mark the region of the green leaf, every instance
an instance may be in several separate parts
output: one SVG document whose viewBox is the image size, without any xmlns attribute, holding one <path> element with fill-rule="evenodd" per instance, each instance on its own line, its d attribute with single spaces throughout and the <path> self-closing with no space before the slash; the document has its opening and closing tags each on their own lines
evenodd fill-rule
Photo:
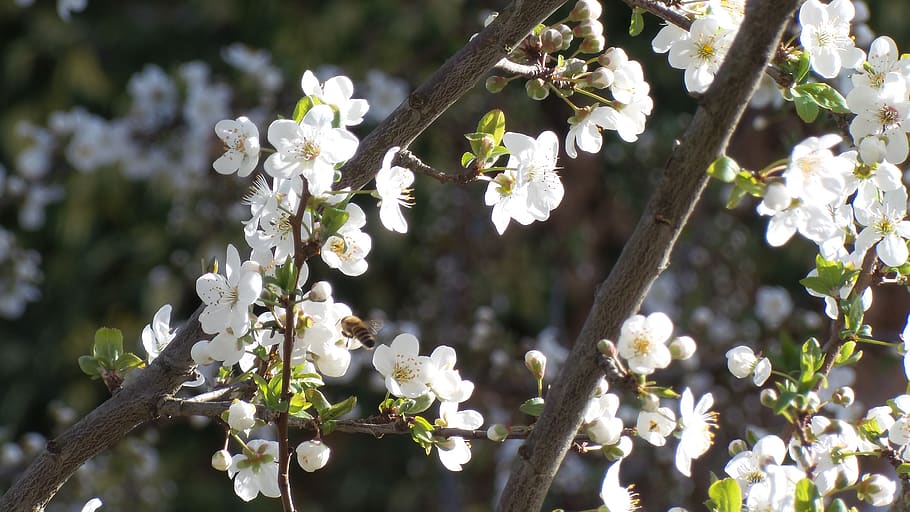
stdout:
<svg viewBox="0 0 910 512">
<path fill-rule="evenodd" d="M 910 464 L 906 463 L 901 463 L 896 469 L 896 470 L 899 474 L 906 475 L 910 475 Z"/>
<path fill-rule="evenodd" d="M 823 502 L 814 483 L 808 479 L 802 479 L 797 483 L 795 495 L 795 502 L 794 504 L 796 512 L 823 512 Z"/>
<path fill-rule="evenodd" d="M 425 450 L 428 456 L 434 444 L 433 433 L 435 429 L 426 419 L 420 416 L 415 416 L 412 423 L 410 425 L 411 436 L 414 441 Z"/>
<path fill-rule="evenodd" d="M 321 416 L 332 407 L 332 405 L 321 392 L 315 389 L 310 389 L 305 391 L 306 399 L 313 404 Z"/>
<path fill-rule="evenodd" d="M 844 330 L 855 334 L 861 327 L 863 323 L 864 313 L 864 306 L 862 302 L 862 294 L 856 293 L 852 293 L 848 299 L 840 300 L 840 306 L 844 314 Z"/>
<path fill-rule="evenodd" d="M 94 357 L 86 355 L 78 357 L 78 365 L 83 372 L 94 379 L 100 378 L 101 369 L 97 361 Z"/>
<path fill-rule="evenodd" d="M 493 147 L 499 145 L 505 132 L 505 116 L 503 112 L 497 108 L 486 113 L 479 122 L 477 128 L 477 132 L 487 134 L 493 137 Z"/>
<path fill-rule="evenodd" d="M 489 153 L 493 146 L 492 143 L 492 136 L 481 132 L 474 132 L 476 133 L 465 134 L 466 139 L 469 141 L 472 151 L 477 157 L 482 159 L 484 155 Z"/>
<path fill-rule="evenodd" d="M 726 478 L 716 482 L 709 487 L 709 496 L 717 512 L 740 512 L 742 504 L 742 492 L 736 480 L 731 478 Z"/>
<path fill-rule="evenodd" d="M 330 236 L 336 233 L 347 221 L 349 217 L 349 213 L 343 209 L 327 206 L 325 206 L 321 218 L 321 224 L 324 238 Z"/>
<path fill-rule="evenodd" d="M 336 430 L 337 426 L 337 421 L 333 420 L 330 421 L 326 421 L 321 424 L 320 429 L 322 436 L 326 436 L 330 434 Z"/>
<path fill-rule="evenodd" d="M 674 399 L 679 399 L 681 395 L 673 390 L 672 388 L 666 387 L 653 387 L 648 390 L 661 398 Z"/>
<path fill-rule="evenodd" d="M 805 83 L 795 87 L 802 95 L 811 98 L 816 105 L 820 107 L 833 112 L 842 114 L 850 112 L 846 100 L 839 92 L 829 85 L 825 83 Z"/>
<path fill-rule="evenodd" d="M 540 416 L 544 408 L 544 399 L 540 397 L 536 397 L 528 400 L 523 403 L 519 408 L 520 411 L 526 414 L 536 417 Z"/>
<path fill-rule="evenodd" d="M 120 330 L 113 328 L 99 328 L 95 334 L 93 350 L 93 354 L 95 358 L 102 367 L 111 368 L 113 363 L 118 360 L 123 352 L 123 338 Z"/>
<path fill-rule="evenodd" d="M 827 512 L 848 512 L 849 510 L 844 501 L 840 498 L 835 498 L 827 508 Z"/>
<path fill-rule="evenodd" d="M 429 393 L 425 393 L 419 397 L 403 402 L 399 409 L 402 414 L 411 415 L 418 414 L 427 410 L 435 401 L 435 396 Z"/>
<path fill-rule="evenodd" d="M 798 116 L 806 123 L 813 123 L 819 114 L 819 108 L 815 101 L 811 98 L 806 96 L 794 96 L 794 102 Z"/>
<path fill-rule="evenodd" d="M 759 181 L 750 171 L 742 170 L 736 174 L 733 181 L 737 187 L 742 188 L 747 193 L 755 197 L 764 197 L 766 185 Z"/>
<path fill-rule="evenodd" d="M 629 32 L 630 36 L 634 37 L 639 35 L 643 31 L 645 24 L 643 15 L 642 15 L 645 11 L 638 7 L 634 7 L 632 13 L 630 23 Z"/>
<path fill-rule="evenodd" d="M 839 366 L 842 365 L 852 357 L 854 353 L 856 345 L 856 341 L 849 340 L 842 345 L 838 351 L 835 360 L 835 366 Z"/>
<path fill-rule="evenodd" d="M 113 369 L 125 374 L 128 371 L 139 367 L 144 366 L 144 360 L 140 358 L 135 354 L 128 352 L 126 352 L 119 357 L 113 364 Z"/>
<path fill-rule="evenodd" d="M 342 416 L 352 410 L 356 404 L 357 400 L 355 396 L 352 396 L 342 401 L 331 406 L 327 409 L 323 411 L 320 411 L 320 417 L 325 420 L 333 420 Z"/>
<path fill-rule="evenodd" d="M 728 209 L 733 209 L 737 207 L 741 201 L 747 194 L 743 189 L 735 185 L 731 190 L 730 195 L 725 206 Z"/>
<path fill-rule="evenodd" d="M 469 152 L 465 152 L 462 156 L 461 161 L 461 166 L 465 168 L 469 168 L 470 164 L 475 160 L 475 156 L 473 153 Z"/>
<path fill-rule="evenodd" d="M 737 162 L 728 156 L 722 156 L 716 160 L 708 167 L 707 174 L 712 177 L 726 183 L 732 183 L 741 169 Z"/>
<path fill-rule="evenodd" d="M 810 67 L 810 56 L 809 52 L 803 51 L 800 56 L 795 77 L 795 80 L 797 83 L 801 83 L 807 75 L 809 71 Z"/>
<path fill-rule="evenodd" d="M 823 363 L 823 357 L 820 344 L 816 338 L 812 337 L 805 342 L 802 347 L 800 362 L 801 370 L 805 373 L 813 373 L 820 369 Z"/>
<path fill-rule="evenodd" d="M 297 285 L 297 269 L 291 256 L 288 256 L 283 264 L 276 269 L 275 273 L 275 277 L 278 281 L 278 286 L 284 291 L 294 290 Z"/>
<path fill-rule="evenodd" d="M 301 413 L 307 416 L 311 416 L 308 413 L 302 412 L 313 405 L 306 400 L 305 394 L 301 393 L 297 393 L 292 396 L 289 405 L 288 411 L 290 415 L 297 417 L 302 417 Z"/>
<path fill-rule="evenodd" d="M 306 97 L 301 98 L 296 105 L 292 116 L 295 122 L 300 123 L 306 114 L 310 109 L 317 104 L 315 100 L 308 96 L 304 96 Z"/>
</svg>

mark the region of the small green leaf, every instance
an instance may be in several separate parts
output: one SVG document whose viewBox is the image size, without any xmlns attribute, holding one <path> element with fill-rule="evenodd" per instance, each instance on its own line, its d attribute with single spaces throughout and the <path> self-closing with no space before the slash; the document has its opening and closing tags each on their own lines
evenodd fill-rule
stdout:
<svg viewBox="0 0 910 512">
<path fill-rule="evenodd" d="M 140 358 L 135 354 L 128 352 L 121 355 L 113 364 L 113 369 L 124 374 L 130 370 L 143 366 L 144 366 L 144 360 Z"/>
<path fill-rule="evenodd" d="M 482 158 L 484 154 L 489 152 L 489 149 L 492 149 L 492 144 L 485 152 L 484 146 L 492 143 L 492 136 L 481 132 L 474 132 L 476 133 L 465 134 L 466 139 L 469 141 L 472 151 L 478 158 Z M 485 145 L 484 139 L 488 139 Z"/>
<path fill-rule="evenodd" d="M 470 152 L 466 152 L 462 155 L 461 162 L 461 167 L 468 168 L 475 159 L 475 155 Z"/>
<path fill-rule="evenodd" d="M 733 182 L 737 174 L 741 169 L 737 162 L 731 158 L 726 156 L 722 156 L 713 162 L 709 167 L 707 171 L 708 175 L 723 182 L 728 183 Z"/>
<path fill-rule="evenodd" d="M 333 420 L 342 416 L 352 410 L 356 404 L 357 400 L 355 396 L 352 396 L 342 401 L 331 406 L 327 409 L 323 411 L 320 411 L 320 417 L 326 420 Z"/>
<path fill-rule="evenodd" d="M 81 370 L 86 374 L 94 379 L 100 378 L 101 369 L 96 359 L 91 356 L 83 355 L 78 358 L 78 364 Z"/>
<path fill-rule="evenodd" d="M 321 417 L 325 411 L 326 411 L 332 407 L 332 405 L 321 392 L 315 389 L 309 389 L 304 393 L 307 400 L 313 404 Z"/>
<path fill-rule="evenodd" d="M 430 393 L 426 393 L 419 397 L 410 400 L 400 406 L 399 410 L 402 414 L 411 415 L 418 414 L 427 410 L 435 401 L 435 397 Z"/>
<path fill-rule="evenodd" d="M 896 469 L 896 471 L 900 474 L 906 475 L 910 475 L 910 464 L 906 463 L 901 463 Z"/>
<path fill-rule="evenodd" d="M 766 185 L 760 181 L 750 171 L 742 170 L 736 174 L 733 181 L 737 187 L 742 188 L 747 193 L 755 197 L 764 197 Z"/>
<path fill-rule="evenodd" d="M 730 195 L 725 206 L 728 209 L 733 209 L 737 207 L 741 201 L 747 194 L 743 189 L 735 185 L 731 190 Z"/>
<path fill-rule="evenodd" d="M 644 18 L 642 14 L 646 11 L 638 7 L 634 7 L 632 13 L 630 23 L 629 31 L 629 35 L 634 37 L 639 35 L 643 30 L 645 26 Z"/>
<path fill-rule="evenodd" d="M 835 498 L 827 508 L 827 512 L 850 512 L 844 501 L 840 498 Z"/>
<path fill-rule="evenodd" d="M 855 334 L 861 327 L 863 323 L 864 313 L 864 306 L 862 302 L 862 294 L 852 293 L 848 299 L 840 300 L 840 307 L 844 314 L 844 330 Z"/>
<path fill-rule="evenodd" d="M 823 358 L 820 345 L 817 339 L 813 337 L 805 342 L 802 347 L 800 363 L 801 369 L 804 373 L 813 373 L 820 369 L 823 362 Z"/>
<path fill-rule="evenodd" d="M 519 408 L 520 411 L 526 414 L 536 417 L 540 416 L 544 408 L 544 399 L 540 397 L 536 397 L 528 400 L 523 403 Z"/>
<path fill-rule="evenodd" d="M 111 369 L 113 363 L 118 360 L 123 352 L 123 338 L 120 330 L 113 328 L 99 328 L 95 334 L 93 350 L 93 355 L 100 365 Z"/>
<path fill-rule="evenodd" d="M 797 113 L 801 120 L 807 123 L 813 123 L 819 114 L 819 107 L 812 98 L 805 96 L 795 96 L 794 101 Z"/>
<path fill-rule="evenodd" d="M 326 421 L 321 424 L 320 429 L 322 436 L 326 436 L 330 434 L 336 430 L 337 426 L 337 421 L 333 420 L 329 421 Z"/>
<path fill-rule="evenodd" d="M 836 113 L 850 113 L 846 100 L 836 89 L 825 83 L 805 83 L 795 87 L 802 95 L 810 97 L 817 106 Z"/>
<path fill-rule="evenodd" d="M 709 487 L 709 495 L 717 512 L 740 512 L 742 505 L 742 492 L 736 480 L 731 478 L 726 478 L 716 482 Z"/>
<path fill-rule="evenodd" d="M 804 478 L 797 483 L 795 495 L 795 500 L 794 504 L 796 512 L 823 512 L 823 503 L 816 487 L 812 481 Z"/>
<path fill-rule="evenodd" d="M 477 128 L 477 132 L 487 134 L 492 136 L 494 147 L 499 145 L 503 137 L 505 130 L 505 116 L 503 112 L 497 108 L 486 113 L 479 122 Z"/>
<path fill-rule="evenodd" d="M 290 401 L 288 410 L 289 414 L 296 417 L 300 417 L 300 413 L 311 406 L 312 404 L 306 400 L 305 394 L 301 393 L 298 393 L 293 395 Z M 304 413 L 308 416 L 310 414 Z"/>
<path fill-rule="evenodd" d="M 807 75 L 809 71 L 810 67 L 810 56 L 809 52 L 803 51 L 800 55 L 797 68 L 795 79 L 796 83 L 801 83 Z"/>
<path fill-rule="evenodd" d="M 347 221 L 349 217 L 349 213 L 345 210 L 328 206 L 325 206 L 322 214 L 321 221 L 322 230 L 325 237 L 335 234 Z"/>
<path fill-rule="evenodd" d="M 316 103 L 312 97 L 306 96 L 299 100 L 295 107 L 293 114 L 293 118 L 295 122 L 300 123 L 306 114 Z"/>
<path fill-rule="evenodd" d="M 661 398 L 674 399 L 679 399 L 681 395 L 673 390 L 672 388 L 666 387 L 653 387 L 648 390 L 656 395 Z"/>
<path fill-rule="evenodd" d="M 854 353 L 856 345 L 856 342 L 849 340 L 842 345 L 838 351 L 835 361 L 835 365 L 839 366 L 843 364 L 851 358 Z"/>
</svg>

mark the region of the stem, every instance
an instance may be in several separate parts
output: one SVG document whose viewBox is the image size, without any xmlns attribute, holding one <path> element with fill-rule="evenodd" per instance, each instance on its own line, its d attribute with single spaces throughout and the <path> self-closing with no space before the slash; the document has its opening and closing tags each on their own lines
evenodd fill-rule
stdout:
<svg viewBox="0 0 910 512">
<path fill-rule="evenodd" d="M 576 113 L 581 109 L 578 107 L 558 88 L 548 83 L 548 85 L 551 89 L 553 91 L 564 101 L 572 108 L 574 113 Z"/>
<path fill-rule="evenodd" d="M 856 337 L 852 340 L 859 342 L 870 344 L 895 348 L 901 345 L 901 343 L 887 342 L 879 340 L 867 338 L 860 337 Z"/>
<path fill-rule="evenodd" d="M 798 383 L 798 380 L 791 376 L 785 373 L 781 372 L 777 370 L 772 370 L 770 374 L 778 376 L 795 383 Z"/>
<path fill-rule="evenodd" d="M 609 106 L 613 106 L 614 102 L 603 98 L 600 96 L 585 89 L 580 88 L 576 88 L 575 91 L 580 94 L 587 96 L 596 100 L 597 101 Z"/>
</svg>

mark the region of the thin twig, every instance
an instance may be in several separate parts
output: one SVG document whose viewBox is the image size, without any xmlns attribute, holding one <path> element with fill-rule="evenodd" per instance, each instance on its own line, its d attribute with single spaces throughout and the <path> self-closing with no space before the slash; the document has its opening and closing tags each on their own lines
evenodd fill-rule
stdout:
<svg viewBox="0 0 910 512">
<path fill-rule="evenodd" d="M 413 171 L 426 175 L 444 183 L 465 184 L 478 180 L 478 174 L 468 171 L 458 174 L 451 174 L 437 170 L 421 161 L 418 157 L 406 149 L 402 149 L 397 154 L 392 164 L 411 169 Z"/>
</svg>

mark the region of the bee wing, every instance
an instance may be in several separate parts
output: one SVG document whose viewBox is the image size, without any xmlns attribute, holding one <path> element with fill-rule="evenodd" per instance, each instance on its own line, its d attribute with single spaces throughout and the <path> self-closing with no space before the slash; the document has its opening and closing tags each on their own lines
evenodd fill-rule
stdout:
<svg viewBox="0 0 910 512">
<path fill-rule="evenodd" d="M 368 330 L 371 334 L 376 335 L 381 330 L 383 326 L 383 322 L 380 320 L 370 320 L 365 323 Z"/>
</svg>

